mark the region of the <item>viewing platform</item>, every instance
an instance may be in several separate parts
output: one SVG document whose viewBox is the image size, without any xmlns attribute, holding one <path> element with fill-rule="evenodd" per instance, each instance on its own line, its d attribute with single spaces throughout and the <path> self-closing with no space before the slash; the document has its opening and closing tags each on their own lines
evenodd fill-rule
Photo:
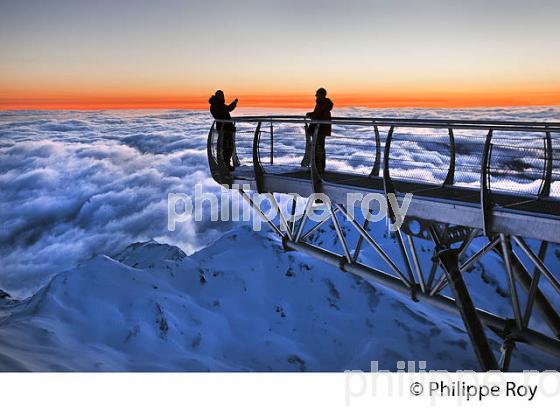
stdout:
<svg viewBox="0 0 560 410">
<path fill-rule="evenodd" d="M 560 282 L 558 274 L 546 266 L 548 243 L 560 243 L 560 123 L 399 118 L 334 118 L 330 121 L 316 121 L 296 116 L 253 116 L 213 122 L 208 137 L 208 160 L 212 176 L 218 183 L 237 190 L 280 238 L 285 249 L 300 252 L 330 264 L 339 269 L 449 312 L 460 314 L 482 370 L 507 370 L 516 343 L 524 343 L 560 358 L 560 321 L 559 308 Z M 378 243 L 367 218 L 362 222 L 355 217 L 347 201 L 350 194 L 375 194 L 383 200 L 411 198 L 407 212 L 391 239 Z M 477 306 L 468 289 L 466 272 L 491 251 L 497 264 L 492 265 L 509 288 L 506 296 L 511 305 L 511 313 L 504 316 Z M 326 168 L 320 173 L 316 163 L 316 146 L 320 124 L 329 124 L 333 131 L 325 138 Z M 246 193 L 247 189 L 266 194 L 277 212 L 278 220 L 272 218 Z M 313 194 L 326 194 L 330 200 L 319 203 L 326 217 L 312 224 L 309 217 L 317 203 Z M 320 226 L 336 231 L 336 249 L 329 249 L 325 241 L 309 241 L 312 233 L 320 237 L 328 232 Z M 285 216 L 273 194 L 293 194 L 291 212 Z M 223 138 L 234 138 L 233 164 L 226 164 L 223 155 Z M 502 339 L 499 361 L 487 337 L 488 330 Z M 546 330 L 530 328 L 533 311 L 537 311 L 546 325 Z M 415 240 L 423 240 L 423 253 L 431 248 L 432 254 L 428 260 L 416 250 Z M 297 215 L 297 195 L 306 199 L 304 213 Z M 220 122 L 228 122 L 229 136 L 218 131 Z M 373 258 L 362 258 L 366 249 L 375 252 Z M 393 223 L 397 217 L 390 211 L 384 217 Z M 533 250 L 535 240 L 541 241 L 538 250 Z"/>
<path fill-rule="evenodd" d="M 296 193 L 305 197 L 313 193 L 325 193 L 336 203 L 352 192 L 389 194 L 394 193 L 398 198 L 409 192 L 414 195 L 407 214 L 409 220 L 416 218 L 482 229 L 484 233 L 497 232 L 560 243 L 560 123 L 426 119 L 333 117 L 332 121 L 313 121 L 301 116 L 248 116 L 232 118 L 236 126 L 234 162 L 237 168 L 232 172 L 225 166 L 221 152 L 221 139 L 214 122 L 208 136 L 208 159 L 213 178 L 220 184 L 250 184 L 251 188 L 261 193 Z M 332 124 L 332 135 L 326 137 L 326 171 L 321 175 L 314 165 L 313 147 L 315 136 L 306 132 L 310 124 Z"/>
</svg>

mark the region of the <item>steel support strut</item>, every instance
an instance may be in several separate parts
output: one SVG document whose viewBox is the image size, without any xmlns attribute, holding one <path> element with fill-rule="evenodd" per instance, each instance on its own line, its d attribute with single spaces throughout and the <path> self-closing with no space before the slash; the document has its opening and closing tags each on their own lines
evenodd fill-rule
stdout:
<svg viewBox="0 0 560 410">
<path fill-rule="evenodd" d="M 494 240 L 490 241 L 486 244 L 479 250 L 476 252 L 463 263 L 461 264 L 459 269 L 463 273 L 469 269 L 472 265 L 496 246 L 499 242 L 499 237 L 496 237 Z M 447 283 L 447 278 L 444 274 L 442 276 L 432 291 L 433 294 L 439 293 L 446 287 Z M 462 245 L 458 250 L 458 257 L 460 258 L 465 249 Z"/>
<path fill-rule="evenodd" d="M 483 370 L 485 371 L 498 369 L 498 365 L 494 355 L 490 347 L 481 322 L 462 276 L 461 270 L 459 266 L 459 255 L 463 250 L 450 248 L 442 240 L 435 226 L 433 224 L 430 229 L 430 233 L 435 245 L 437 251 L 437 257 L 442 267 L 443 272 L 442 279 L 432 290 L 431 295 L 435 295 L 438 288 L 443 282 L 444 277 L 450 286 L 455 299 L 456 304 L 474 348 L 475 353 Z"/>
<path fill-rule="evenodd" d="M 354 252 L 352 258 L 353 261 L 357 261 L 363 244 L 364 238 L 362 235 L 360 235 Z M 369 219 L 367 218 L 366 217 L 363 225 L 362 228 L 364 232 L 367 232 L 369 224 Z"/>
<path fill-rule="evenodd" d="M 515 347 L 515 343 L 513 340 L 507 339 L 506 339 L 502 345 L 501 348 L 501 354 L 499 366 L 501 371 L 506 371 L 509 369 L 512 353 Z"/>
<path fill-rule="evenodd" d="M 371 246 L 381 257 L 405 284 L 407 287 L 411 287 L 412 283 L 407 279 L 401 271 L 391 259 L 383 250 L 380 245 L 376 242 L 362 226 L 356 222 L 354 218 L 349 214 L 343 205 L 337 203 L 337 208 L 341 210 L 341 211 L 346 217 L 358 232 Z"/>
<path fill-rule="evenodd" d="M 243 198 L 261 217 L 264 221 L 268 223 L 268 224 L 277 235 L 282 238 L 284 236 L 280 230 L 264 213 L 258 206 L 256 206 L 254 202 L 248 194 L 244 191 L 242 189 L 238 189 L 239 192 Z"/>
<path fill-rule="evenodd" d="M 346 257 L 347 262 L 352 262 L 352 257 L 349 250 L 344 234 L 337 218 L 334 210 L 332 205 L 328 205 L 330 214 L 337 234 L 342 247 L 344 252 L 344 256 Z"/>
<path fill-rule="evenodd" d="M 517 324 L 518 328 L 522 328 L 522 317 L 518 294 L 514 276 L 513 272 L 511 256 L 511 244 L 508 237 L 504 234 L 500 234 L 500 239 L 502 250 L 503 258 L 505 265 L 509 288 L 510 289 L 511 301 L 515 319 Z"/>
<path fill-rule="evenodd" d="M 498 365 L 485 334 L 484 330 L 466 286 L 458 266 L 458 251 L 455 249 L 444 249 L 437 254 L 439 258 L 456 302 L 459 311 L 473 346 L 476 355 L 483 371 L 498 370 Z"/>
<path fill-rule="evenodd" d="M 536 296 L 541 272 L 537 269 L 535 269 L 533 277 L 528 292 L 526 307 L 525 312 L 523 318 L 523 327 L 527 327 L 529 324 L 532 312 L 532 310 Z M 539 254 L 538 256 L 540 260 L 544 260 L 548 244 L 546 241 L 542 241 L 541 245 L 539 249 Z"/>
<path fill-rule="evenodd" d="M 413 237 L 407 234 L 407 237 L 412 256 L 416 272 L 418 276 L 418 279 L 422 292 L 426 292 L 426 286 L 423 273 L 421 267 L 416 249 L 414 242 Z"/>
</svg>

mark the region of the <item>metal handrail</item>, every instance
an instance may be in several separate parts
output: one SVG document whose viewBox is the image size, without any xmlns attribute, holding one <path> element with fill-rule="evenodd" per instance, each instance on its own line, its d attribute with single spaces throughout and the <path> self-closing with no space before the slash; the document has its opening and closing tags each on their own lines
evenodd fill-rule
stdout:
<svg viewBox="0 0 560 410">
<path fill-rule="evenodd" d="M 451 127 L 455 129 L 479 129 L 486 130 L 491 127 L 495 130 L 531 132 L 541 132 L 546 130 L 552 133 L 560 133 L 560 122 L 543 122 L 479 120 L 453 120 L 431 119 L 397 118 L 375 117 L 334 117 L 330 120 L 316 120 L 308 118 L 304 116 L 284 115 L 272 116 L 245 116 L 233 117 L 227 120 L 215 120 L 218 122 L 244 122 L 255 123 L 262 121 L 277 123 L 305 123 L 320 124 L 343 125 L 368 125 L 409 127 L 426 128 L 447 128 Z"/>
<path fill-rule="evenodd" d="M 556 127 L 554 122 L 541 123 L 506 121 L 474 120 L 443 120 L 431 119 L 335 117 L 329 121 L 315 120 L 302 116 L 286 115 L 272 116 L 253 116 L 235 117 L 225 120 L 216 120 L 213 124 L 210 134 L 215 131 L 217 123 L 255 124 L 253 143 L 253 161 L 254 175 L 259 191 L 264 191 L 264 177 L 269 171 L 265 170 L 266 164 L 262 164 L 260 156 L 261 133 L 269 131 L 263 128 L 265 123 L 270 125 L 270 165 L 274 165 L 273 124 L 301 124 L 305 126 L 312 124 L 323 124 L 363 126 L 374 130 L 373 137 L 365 138 L 375 145 L 375 160 L 368 176 L 372 178 L 383 178 L 386 194 L 395 189 L 388 167 L 392 135 L 397 129 L 408 128 L 426 128 L 445 129 L 448 135 L 450 153 L 447 174 L 442 182 L 443 186 L 452 186 L 456 184 L 455 177 L 456 148 L 454 130 L 461 129 L 474 129 L 487 131 L 486 142 L 481 134 L 479 143 L 482 150 L 482 160 L 479 164 L 481 204 L 485 226 L 489 226 L 493 207 L 491 194 L 494 189 L 489 184 L 492 159 L 497 159 L 492 154 L 492 144 L 498 149 L 508 146 L 502 134 L 495 135 L 497 131 L 503 131 L 538 134 L 544 138 L 544 168 L 539 172 L 543 179 L 537 198 L 549 197 L 553 170 L 552 155 L 553 145 L 558 144 L 559 138 L 555 133 L 560 133 L 560 127 Z M 221 163 L 221 150 L 222 136 L 218 134 L 213 143 L 218 145 L 216 157 L 211 164 L 212 173 L 227 183 L 235 178 Z M 319 174 L 313 162 L 317 135 L 310 137 L 312 159 L 309 170 L 309 178 L 316 192 L 320 192 L 324 182 L 328 182 Z M 382 153 L 379 126 L 389 126 L 389 132 L 385 138 L 385 148 Z M 519 141 L 535 140 L 534 134 L 524 136 L 516 135 Z M 384 167 L 382 177 L 380 171 L 381 159 Z M 523 191 L 519 193 L 520 197 L 524 195 Z M 498 161 L 501 154 L 497 152 Z M 402 179 L 397 177 L 395 183 Z M 410 181 L 418 181 L 415 177 Z M 529 176 L 534 174 L 524 173 Z M 320 128 L 315 126 L 316 131 Z"/>
<path fill-rule="evenodd" d="M 481 124 L 492 124 L 513 125 L 560 125 L 560 122 L 550 121 L 521 121 L 499 120 L 483 119 L 479 120 L 463 119 L 451 119 L 429 118 L 414 118 L 392 117 L 374 117 L 336 116 L 332 116 L 331 120 L 347 120 L 370 121 L 390 121 L 394 122 L 403 121 L 430 122 L 438 122 L 444 124 L 462 123 Z M 303 115 L 250 115 L 246 116 L 240 116 L 232 117 L 232 120 L 242 120 L 261 119 L 265 120 L 276 119 L 280 120 L 287 119 L 305 119 L 309 120 L 310 118 Z"/>
</svg>

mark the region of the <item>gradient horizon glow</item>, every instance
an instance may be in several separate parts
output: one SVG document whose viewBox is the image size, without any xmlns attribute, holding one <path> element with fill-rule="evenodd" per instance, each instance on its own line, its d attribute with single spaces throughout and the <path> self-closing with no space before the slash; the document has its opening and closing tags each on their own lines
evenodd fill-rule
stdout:
<svg viewBox="0 0 560 410">
<path fill-rule="evenodd" d="M 431 1 L 390 0 L 312 1 L 183 1 L 109 0 L 87 1 L 55 0 L 23 0 L 0 3 L 0 109 L 57 108 L 207 108 L 207 98 L 218 88 L 224 89 L 228 100 L 238 96 L 243 107 L 306 107 L 313 103 L 315 89 L 321 86 L 328 89 L 337 106 L 398 107 L 457 107 L 535 105 L 560 105 L 560 24 L 560 4 L 559 0 Z"/>
</svg>

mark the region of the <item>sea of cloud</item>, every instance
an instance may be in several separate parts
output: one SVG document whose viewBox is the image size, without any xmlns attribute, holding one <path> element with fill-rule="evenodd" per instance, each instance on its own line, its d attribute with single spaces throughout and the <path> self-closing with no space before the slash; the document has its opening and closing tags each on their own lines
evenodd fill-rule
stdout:
<svg viewBox="0 0 560 410">
<path fill-rule="evenodd" d="M 56 273 L 68 269 L 98 254 L 114 254 L 133 242 L 152 239 L 178 246 L 188 254 L 202 248 L 231 227 L 231 223 L 211 222 L 209 216 L 198 222 L 191 220 L 179 225 L 174 232 L 167 231 L 167 194 L 173 192 L 192 194 L 195 184 L 201 184 L 204 191 L 220 193 L 221 189 L 212 179 L 207 169 L 206 141 L 211 118 L 207 112 L 182 110 L 129 111 L 0 111 L 0 287 L 18 297 L 29 295 Z M 560 107 L 455 110 L 422 110 L 418 109 L 376 110 L 353 108 L 335 110 L 335 115 L 364 116 L 455 118 L 560 121 Z M 277 110 L 242 111 L 238 114 L 281 113 Z"/>
<path fill-rule="evenodd" d="M 154 238 L 163 242 L 176 244 L 189 253 L 202 247 L 225 227 L 204 221 L 182 223 L 175 232 L 167 232 L 167 193 L 172 192 L 192 192 L 195 184 L 201 184 L 205 191 L 220 191 L 208 174 L 205 142 L 210 120 L 206 113 L 188 111 L 122 112 L 110 111 L 88 112 L 31 112 L 4 112 L 0 114 L 0 189 L 2 193 L 0 204 L 0 287 L 15 294 L 30 292 L 45 282 L 53 273 L 73 267 L 81 261 L 101 253 L 112 254 L 134 241 Z"/>
</svg>

